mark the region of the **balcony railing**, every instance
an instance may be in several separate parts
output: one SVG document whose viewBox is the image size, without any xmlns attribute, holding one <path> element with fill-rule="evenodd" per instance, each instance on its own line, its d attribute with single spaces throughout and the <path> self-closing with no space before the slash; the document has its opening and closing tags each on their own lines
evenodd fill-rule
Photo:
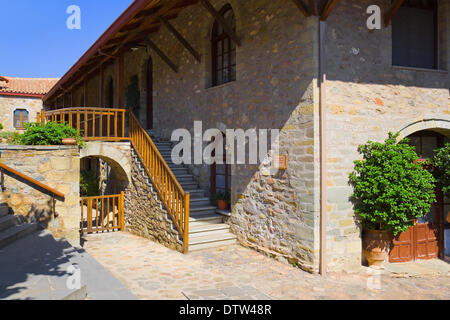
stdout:
<svg viewBox="0 0 450 320">
<path fill-rule="evenodd" d="M 87 141 L 95 140 L 106 141 L 115 141 L 130 140 L 127 136 L 126 119 L 127 113 L 127 109 L 90 108 L 67 108 L 58 110 L 46 111 L 42 110 L 37 116 L 37 121 L 44 124 L 50 121 L 54 122 L 67 123 L 77 130 L 82 138 Z"/>
</svg>

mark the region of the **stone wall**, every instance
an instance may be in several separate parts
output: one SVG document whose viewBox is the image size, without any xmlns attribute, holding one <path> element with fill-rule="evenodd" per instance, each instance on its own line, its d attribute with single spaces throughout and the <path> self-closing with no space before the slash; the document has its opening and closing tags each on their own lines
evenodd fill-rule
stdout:
<svg viewBox="0 0 450 320">
<path fill-rule="evenodd" d="M 154 70 L 154 119 L 155 131 L 165 138 L 170 138 L 172 131 L 178 128 L 184 128 L 193 132 L 194 121 L 202 121 L 204 130 L 211 128 L 225 129 L 280 129 L 281 153 L 289 156 L 288 170 L 273 177 L 268 176 L 256 165 L 232 165 L 232 213 L 229 223 L 241 244 L 283 258 L 308 270 L 317 271 L 318 263 L 318 176 L 315 170 L 318 166 L 318 144 L 314 142 L 318 127 L 314 112 L 317 108 L 317 90 L 315 84 L 318 67 L 313 58 L 317 50 L 317 17 L 305 19 L 291 1 L 278 1 L 262 0 L 245 2 L 230 0 L 236 17 L 237 31 L 243 45 L 237 48 L 237 81 L 211 88 L 210 34 L 214 21 L 200 5 L 190 7 L 181 12 L 172 22 L 175 27 L 202 55 L 202 62 L 198 63 L 165 28 L 152 36 L 152 40 L 179 66 L 180 71 L 176 74 L 157 56 L 152 54 Z M 190 167 L 205 190 L 209 191 L 210 171 L 207 165 Z M 227 1 L 212 1 L 215 8 L 220 9 Z M 141 61 L 133 64 L 144 66 L 145 56 Z"/>
<path fill-rule="evenodd" d="M 170 217 L 158 199 L 158 196 L 149 183 L 147 183 L 139 167 L 140 161 L 135 158 L 132 161 L 131 182 L 125 193 L 125 208 L 124 212 L 125 226 L 126 231 L 160 243 L 169 248 L 182 252 L 183 246 L 179 238 L 178 232 L 174 228 L 171 222 Z"/>
<path fill-rule="evenodd" d="M 342 0 L 337 5 L 334 11 L 327 20 L 326 43 L 327 63 L 327 92 L 328 114 L 327 118 L 328 162 L 328 202 L 327 206 L 328 220 L 327 234 L 328 266 L 329 270 L 356 269 L 361 265 L 361 232 L 349 198 L 353 190 L 348 182 L 348 176 L 353 168 L 353 161 L 360 158 L 356 148 L 368 140 L 383 141 L 388 135 L 388 131 L 397 132 L 410 124 L 428 119 L 439 119 L 450 120 L 449 97 L 449 76 L 447 71 L 426 71 L 392 66 L 392 47 L 391 26 L 381 30 L 369 31 L 365 26 L 367 17 L 364 13 L 368 5 L 377 4 L 385 11 L 389 6 L 391 1 L 383 0 Z M 449 15 L 449 1 L 440 1 L 441 29 L 448 33 L 448 29 L 445 25 Z M 448 56 L 441 56 L 441 62 L 450 60 L 448 55 L 450 42 L 441 34 L 441 52 Z M 440 66 L 445 69 L 445 65 Z"/>
<path fill-rule="evenodd" d="M 36 122 L 36 117 L 38 112 L 42 111 L 43 105 L 41 98 L 12 97 L 14 96 L 0 96 L 0 123 L 2 123 L 4 127 L 3 131 L 16 131 L 13 124 L 13 116 L 14 110 L 19 109 L 24 109 L 28 111 L 29 115 L 29 122 Z"/>
<path fill-rule="evenodd" d="M 12 168 L 64 194 L 65 198 L 56 200 L 56 211 L 59 216 L 55 219 L 49 215 L 52 196 L 43 192 L 36 186 L 24 181 L 5 174 L 5 185 L 7 190 L 0 194 L 0 203 L 6 203 L 13 209 L 15 214 L 24 216 L 31 221 L 39 221 L 50 229 L 55 237 L 65 237 L 75 245 L 79 245 L 80 204 L 79 199 L 79 178 L 80 164 L 78 147 L 60 146 L 12 146 L 0 145 L 1 153 L 0 161 Z"/>
</svg>

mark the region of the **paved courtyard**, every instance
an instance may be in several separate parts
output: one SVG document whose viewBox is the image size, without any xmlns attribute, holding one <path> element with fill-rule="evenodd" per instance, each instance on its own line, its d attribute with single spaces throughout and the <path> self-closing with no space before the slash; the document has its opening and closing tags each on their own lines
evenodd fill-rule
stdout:
<svg viewBox="0 0 450 320">
<path fill-rule="evenodd" d="M 450 299 L 450 277 L 448 272 L 432 273 L 421 275 L 415 274 L 411 277 L 404 273 L 409 268 L 401 268 L 395 273 L 386 273 L 378 278 L 368 274 L 368 268 L 361 268 L 361 272 L 356 274 L 329 274 L 326 278 L 308 273 L 287 264 L 282 263 L 249 249 L 237 245 L 191 253 L 184 255 L 148 240 L 125 232 L 113 233 L 87 236 L 84 248 L 140 299 L 314 299 Z"/>
</svg>

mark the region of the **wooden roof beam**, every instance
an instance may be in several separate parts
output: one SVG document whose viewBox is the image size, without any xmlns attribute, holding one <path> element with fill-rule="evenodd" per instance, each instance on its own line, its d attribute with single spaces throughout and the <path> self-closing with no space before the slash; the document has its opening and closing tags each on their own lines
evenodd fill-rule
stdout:
<svg viewBox="0 0 450 320">
<path fill-rule="evenodd" d="M 178 66 L 173 63 L 157 46 L 146 34 L 141 32 L 139 35 L 146 43 L 162 60 L 176 73 L 178 73 Z"/>
<path fill-rule="evenodd" d="M 160 20 L 162 24 L 164 24 L 167 28 L 182 45 L 193 55 L 198 62 L 201 62 L 201 56 L 189 43 L 175 28 L 167 19 L 162 16 L 159 16 L 159 20 Z"/>
<path fill-rule="evenodd" d="M 325 21 L 331 13 L 338 2 L 338 0 L 328 0 L 325 5 L 321 13 L 320 18 L 321 21 Z"/>
<path fill-rule="evenodd" d="M 225 31 L 230 37 L 237 46 L 241 46 L 241 42 L 239 38 L 225 20 L 223 16 L 219 13 L 209 1 L 210 0 L 199 0 L 200 2 L 207 11 L 214 17 L 217 22 Z"/>
<path fill-rule="evenodd" d="M 384 21 L 386 27 L 389 26 L 390 22 L 391 22 L 394 15 L 395 15 L 402 5 L 404 1 L 405 0 L 395 0 L 395 1 L 391 6 L 387 13 L 385 14 Z"/>
<path fill-rule="evenodd" d="M 311 15 L 307 8 L 304 4 L 302 0 L 293 0 L 294 3 L 305 17 L 307 17 Z"/>
</svg>

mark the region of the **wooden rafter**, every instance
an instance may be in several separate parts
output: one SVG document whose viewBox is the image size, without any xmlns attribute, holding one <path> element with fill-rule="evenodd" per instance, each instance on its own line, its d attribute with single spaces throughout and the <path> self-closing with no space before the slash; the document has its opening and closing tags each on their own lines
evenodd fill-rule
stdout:
<svg viewBox="0 0 450 320">
<path fill-rule="evenodd" d="M 307 8 L 302 1 L 303 0 L 293 0 L 294 3 L 305 17 L 311 16 Z"/>
<path fill-rule="evenodd" d="M 386 28 L 390 23 L 391 22 L 393 17 L 403 4 L 404 0 L 395 0 L 395 1 L 391 6 L 387 13 L 385 15 L 384 20 Z"/>
<path fill-rule="evenodd" d="M 145 33 L 139 33 L 139 35 L 146 43 L 162 60 L 176 73 L 178 73 L 178 66 L 173 63 L 158 47 Z"/>
<path fill-rule="evenodd" d="M 328 0 L 325 5 L 321 13 L 320 18 L 321 21 L 325 21 L 331 13 L 338 2 L 338 0 Z"/>
<path fill-rule="evenodd" d="M 309 11 L 310 15 L 312 15 L 316 16 L 317 14 L 317 8 L 315 2 L 315 0 L 308 0 L 309 6 Z"/>
<path fill-rule="evenodd" d="M 198 62 L 201 62 L 201 56 L 189 43 L 175 28 L 165 17 L 161 16 L 159 16 L 159 20 L 160 20 L 162 24 L 164 24 L 167 28 L 182 45 L 195 57 Z"/>
<path fill-rule="evenodd" d="M 224 30 L 237 46 L 241 46 L 241 42 L 239 38 L 225 20 L 223 16 L 219 13 L 209 1 L 210 0 L 200 0 L 200 2 L 207 11 L 214 17 L 217 22 Z"/>
</svg>

